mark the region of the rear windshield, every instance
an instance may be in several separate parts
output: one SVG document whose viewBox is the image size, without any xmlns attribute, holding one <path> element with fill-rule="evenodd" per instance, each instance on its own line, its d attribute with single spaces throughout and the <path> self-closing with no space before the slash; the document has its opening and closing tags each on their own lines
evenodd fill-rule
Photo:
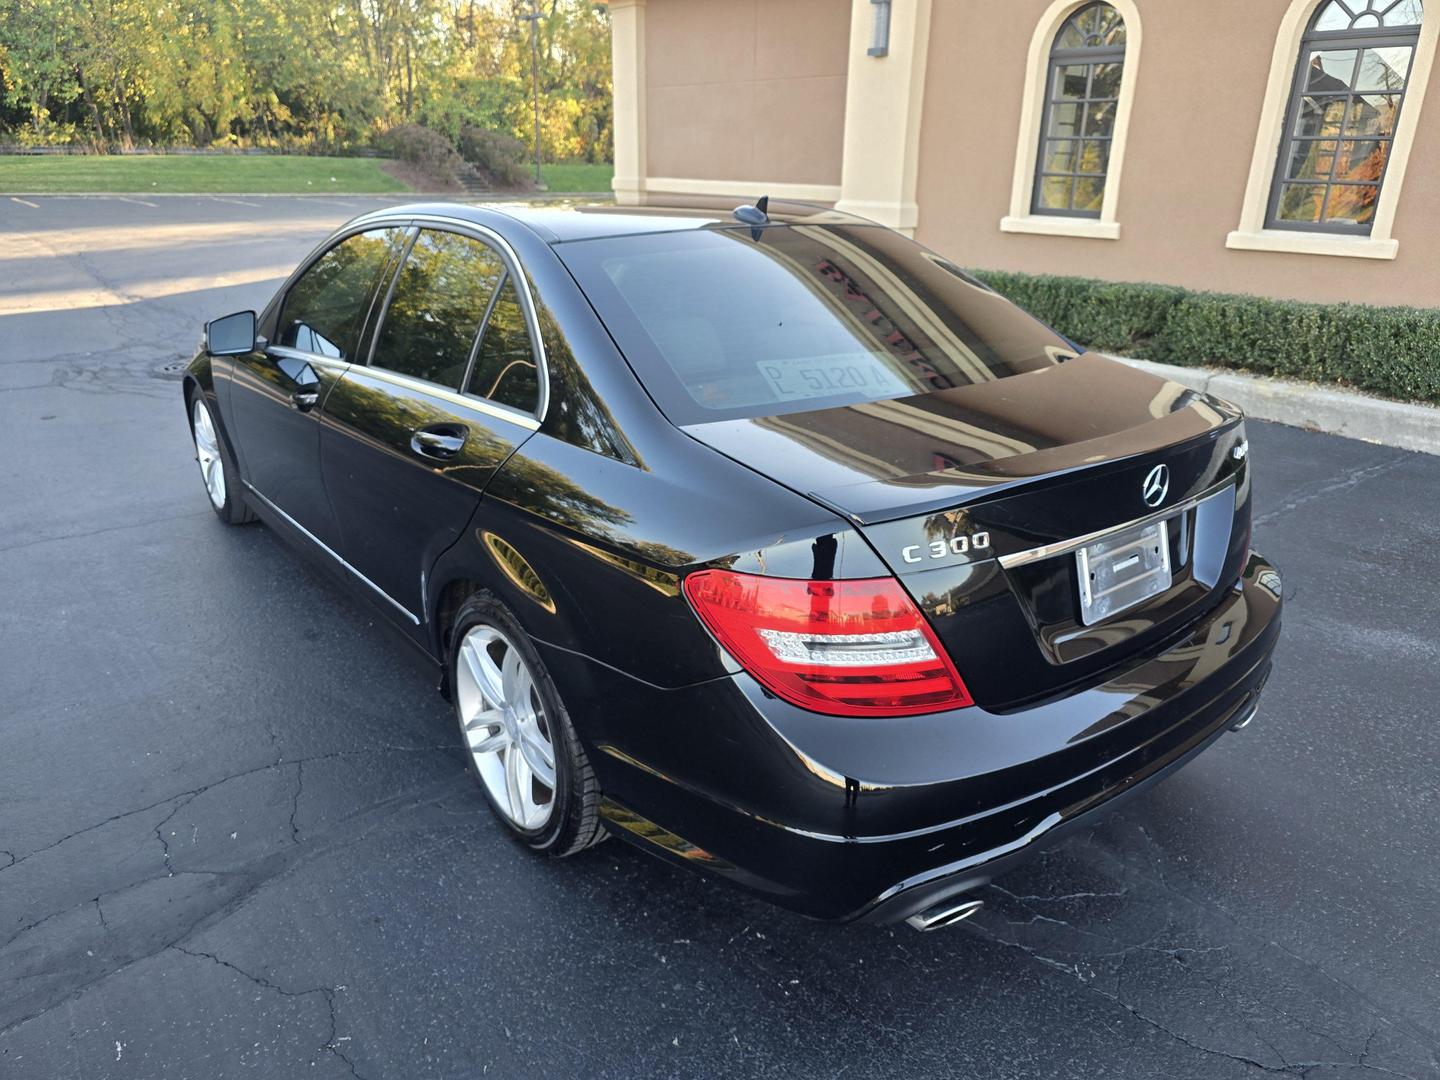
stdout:
<svg viewBox="0 0 1440 1080">
<path fill-rule="evenodd" d="M 555 249 L 583 287 L 612 335 L 666 415 L 677 424 L 769 416 L 908 396 L 988 381 L 1046 366 L 1073 352 L 1065 341 L 946 261 L 894 232 L 878 226 L 771 226 L 759 231 L 726 227 L 561 243 Z"/>
</svg>

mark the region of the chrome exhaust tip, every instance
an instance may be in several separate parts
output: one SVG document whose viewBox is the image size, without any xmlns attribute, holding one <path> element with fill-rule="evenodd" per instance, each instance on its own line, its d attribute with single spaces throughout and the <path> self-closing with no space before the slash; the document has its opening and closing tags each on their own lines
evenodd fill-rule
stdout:
<svg viewBox="0 0 1440 1080">
<path fill-rule="evenodd" d="M 906 922 L 915 929 L 922 932 L 929 932 L 959 923 L 980 911 L 985 904 L 981 899 L 966 899 L 946 901 L 907 918 Z"/>
<path fill-rule="evenodd" d="M 1244 711 L 1242 717 L 1238 720 L 1230 724 L 1229 731 L 1234 732 L 1238 732 L 1249 726 L 1255 718 L 1258 712 L 1258 701 L 1251 703 Z"/>
</svg>

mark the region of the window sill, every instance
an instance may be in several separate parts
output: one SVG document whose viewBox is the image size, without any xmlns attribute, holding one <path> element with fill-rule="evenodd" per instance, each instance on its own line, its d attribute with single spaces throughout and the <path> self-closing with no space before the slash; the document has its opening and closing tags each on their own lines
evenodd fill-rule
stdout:
<svg viewBox="0 0 1440 1080">
<path fill-rule="evenodd" d="M 1398 252 L 1398 240 L 1361 236 L 1352 236 L 1268 229 L 1255 232 L 1234 231 L 1229 234 L 1226 241 L 1227 249 L 1393 260 Z"/>
<path fill-rule="evenodd" d="M 1070 218 L 1059 216 L 1031 215 L 1022 217 L 1008 216 L 1001 219 L 1000 228 L 1002 232 L 1112 240 L 1118 240 L 1120 236 L 1120 223 L 1080 218 Z"/>
</svg>

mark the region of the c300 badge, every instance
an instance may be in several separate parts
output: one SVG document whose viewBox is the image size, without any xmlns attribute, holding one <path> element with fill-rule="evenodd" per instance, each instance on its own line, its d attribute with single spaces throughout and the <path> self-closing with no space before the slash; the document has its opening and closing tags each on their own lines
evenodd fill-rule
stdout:
<svg viewBox="0 0 1440 1080">
<path fill-rule="evenodd" d="M 905 562 L 911 564 L 923 563 L 926 559 L 937 560 L 991 550 L 991 536 L 986 530 L 964 535 L 957 535 L 947 540 L 937 540 L 925 545 L 913 545 L 905 547 L 902 551 L 902 556 Z"/>
</svg>

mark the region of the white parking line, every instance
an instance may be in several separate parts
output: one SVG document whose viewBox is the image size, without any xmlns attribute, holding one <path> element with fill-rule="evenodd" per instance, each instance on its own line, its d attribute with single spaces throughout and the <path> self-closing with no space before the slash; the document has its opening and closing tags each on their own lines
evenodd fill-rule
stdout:
<svg viewBox="0 0 1440 1080">
<path fill-rule="evenodd" d="M 21 204 L 34 209 L 40 209 L 39 205 L 17 197 L 12 196 L 11 201 Z"/>
<path fill-rule="evenodd" d="M 115 196 L 120 201 L 137 204 L 152 208 L 155 208 L 157 204 L 136 198 L 132 198 L 125 196 Z"/>
</svg>

